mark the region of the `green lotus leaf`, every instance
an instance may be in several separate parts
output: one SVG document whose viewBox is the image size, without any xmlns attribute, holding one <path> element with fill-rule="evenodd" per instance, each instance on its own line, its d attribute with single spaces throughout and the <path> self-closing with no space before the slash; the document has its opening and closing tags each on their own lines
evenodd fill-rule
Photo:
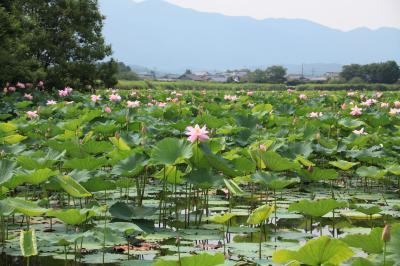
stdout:
<svg viewBox="0 0 400 266">
<path fill-rule="evenodd" d="M 273 171 L 282 171 L 298 169 L 299 168 L 299 164 L 291 161 L 288 159 L 283 157 L 277 153 L 273 151 L 268 151 L 266 152 L 261 154 L 263 160 L 267 168 Z"/>
<path fill-rule="evenodd" d="M 386 170 L 392 174 L 398 176 L 400 176 L 400 165 L 390 165 L 386 167 Z"/>
<path fill-rule="evenodd" d="M 145 207 L 134 207 L 130 206 L 123 202 L 117 202 L 111 206 L 109 210 L 110 213 L 113 217 L 124 220 L 129 221 L 133 219 L 148 219 L 157 212 L 157 208 Z"/>
<path fill-rule="evenodd" d="M 30 171 L 26 171 L 18 173 L 11 178 L 5 185 L 6 187 L 10 188 L 14 188 L 25 183 L 36 185 L 40 184 L 48 180 L 50 177 L 55 176 L 59 174 L 59 170 L 53 170 L 46 168 L 42 169 L 34 170 Z"/>
<path fill-rule="evenodd" d="M 115 181 L 111 180 L 107 180 L 99 176 L 98 177 L 94 177 L 89 179 L 85 182 L 82 183 L 82 186 L 90 192 L 95 192 L 108 190 L 112 190 L 116 189 L 116 186 Z"/>
<path fill-rule="evenodd" d="M 189 174 L 185 176 L 185 178 L 188 182 L 188 183 L 192 184 L 196 187 L 203 189 L 207 189 L 211 188 L 218 183 L 222 181 L 222 178 L 219 176 L 213 175 L 210 169 L 200 168 L 202 169 L 196 169 L 192 170 Z"/>
<path fill-rule="evenodd" d="M 90 156 L 83 158 L 76 158 L 70 159 L 65 161 L 63 167 L 65 168 L 83 170 L 85 169 L 90 170 L 94 170 L 103 166 L 107 163 L 107 159 L 104 157 L 99 157 L 97 158 Z"/>
<path fill-rule="evenodd" d="M 26 139 L 28 137 L 18 134 L 14 134 L 12 135 L 11 135 L 0 138 L 0 142 L 11 145 L 16 144 Z"/>
<path fill-rule="evenodd" d="M 192 157 L 192 146 L 185 141 L 174 138 L 165 138 L 156 144 L 151 153 L 151 157 L 152 161 L 156 164 L 167 165 L 174 165 L 179 164 Z"/>
<path fill-rule="evenodd" d="M 316 266 L 323 265 L 340 265 L 346 261 L 354 255 L 354 253 L 345 243 L 340 240 L 336 239 L 332 239 L 326 236 L 323 236 L 316 239 L 309 240 L 308 242 L 297 251 L 287 250 L 279 250 L 273 253 L 272 260 L 276 263 L 286 263 L 290 262 L 295 261 L 304 265 Z"/>
<path fill-rule="evenodd" d="M 356 211 L 360 212 L 367 215 L 374 215 L 379 213 L 383 210 L 377 206 L 363 207 L 365 206 L 357 206 Z"/>
<path fill-rule="evenodd" d="M 0 200 L 0 216 L 8 216 L 12 214 L 14 212 L 15 208 L 9 204 L 7 199 L 3 199 L 5 200 Z"/>
<path fill-rule="evenodd" d="M 58 161 L 63 158 L 66 152 L 65 150 L 61 151 L 60 152 L 55 150 L 49 149 L 47 153 L 45 153 L 41 151 L 36 152 L 32 154 L 25 155 L 21 155 L 17 157 L 17 161 L 19 165 L 28 170 L 33 170 L 45 168 L 50 168 Z"/>
<path fill-rule="evenodd" d="M 321 217 L 333 210 L 338 208 L 342 208 L 347 207 L 347 203 L 346 202 L 342 202 L 332 199 L 321 199 L 313 201 L 304 199 L 304 200 L 290 204 L 288 208 L 289 212 L 298 212 L 308 216 L 317 217 Z"/>
<path fill-rule="evenodd" d="M 158 172 L 154 174 L 154 177 L 163 181 L 165 177 L 165 179 L 168 183 L 173 184 L 180 184 L 184 181 L 182 179 L 183 173 L 179 170 L 178 170 L 176 166 L 167 166 L 163 168 Z M 165 168 L 165 173 L 164 171 Z"/>
<path fill-rule="evenodd" d="M 338 121 L 338 124 L 345 128 L 352 129 L 358 128 L 366 124 L 362 121 L 356 119 L 348 118 L 343 118 Z"/>
<path fill-rule="evenodd" d="M 146 164 L 146 157 L 142 154 L 140 154 L 136 153 L 132 155 L 125 159 L 120 161 L 113 167 L 112 174 L 118 176 L 130 177 L 134 177 L 140 174 L 144 168 Z"/>
<path fill-rule="evenodd" d="M 38 254 L 37 245 L 36 235 L 34 229 L 32 229 L 27 231 L 21 230 L 20 235 L 20 246 L 21 252 L 24 257 L 28 257 L 35 256 Z"/>
<path fill-rule="evenodd" d="M 10 122 L 6 122 L 8 123 L 0 123 L 0 131 L 4 133 L 9 133 L 17 130 L 18 128 L 17 126 Z"/>
<path fill-rule="evenodd" d="M 30 201 L 26 201 L 22 199 L 18 198 L 8 198 L 7 200 L 7 204 L 16 210 L 14 211 L 29 216 L 39 216 L 43 214 L 47 211 L 47 209 L 40 207 L 35 203 Z"/>
<path fill-rule="evenodd" d="M 381 228 L 375 228 L 371 230 L 370 234 L 356 234 L 346 235 L 342 240 L 350 246 L 362 249 L 365 252 L 369 254 L 379 254 L 383 252 L 384 241 L 383 241 L 381 237 L 383 229 Z"/>
<path fill-rule="evenodd" d="M 13 176 L 15 172 L 16 168 L 16 163 L 10 161 L 5 159 L 1 159 L 3 160 L 0 160 L 0 185 L 1 185 L 9 181 Z"/>
<path fill-rule="evenodd" d="M 268 188 L 274 190 L 281 190 L 292 184 L 301 182 L 299 178 L 293 178 L 289 179 L 282 177 L 279 176 L 273 173 L 267 172 L 257 172 L 253 177 L 255 181 L 256 182 L 264 185 Z"/>
<path fill-rule="evenodd" d="M 207 220 L 212 222 L 215 223 L 220 224 L 224 224 L 230 220 L 232 218 L 236 216 L 236 214 L 232 213 L 225 213 L 221 215 L 214 215 L 212 216 L 207 218 Z"/>
<path fill-rule="evenodd" d="M 232 180 L 224 179 L 224 182 L 226 186 L 230 193 L 231 193 L 236 196 L 241 196 L 245 194 L 245 193 L 239 186 L 236 182 Z"/>
<path fill-rule="evenodd" d="M 222 172 L 226 175 L 232 177 L 234 177 L 242 175 L 243 173 L 234 167 L 231 163 L 231 162 L 225 159 L 219 155 L 217 154 L 212 153 L 210 149 L 207 145 L 203 143 L 203 144 L 200 145 L 201 150 L 210 165 L 217 170 Z"/>
<path fill-rule="evenodd" d="M 370 167 L 364 166 L 360 166 L 356 171 L 356 172 L 359 176 L 364 177 L 376 179 L 380 179 L 384 177 L 386 174 L 387 173 L 386 170 L 380 169 L 374 166 L 368 166 Z"/>
<path fill-rule="evenodd" d="M 109 142 L 103 141 L 95 141 L 89 140 L 82 145 L 83 150 L 87 153 L 90 154 L 99 154 L 108 152 L 112 150 L 113 146 Z"/>
<path fill-rule="evenodd" d="M 115 137 L 110 137 L 109 139 L 112 143 L 118 150 L 125 151 L 129 151 L 131 149 L 127 143 L 125 142 L 123 138 L 118 138 L 118 139 Z"/>
<path fill-rule="evenodd" d="M 55 217 L 67 224 L 72 225 L 77 225 L 82 223 L 94 216 L 96 215 L 96 211 L 89 209 L 79 209 L 81 210 L 76 209 L 62 210 L 56 210 L 52 209 L 48 211 L 47 211 L 46 215 L 50 217 Z"/>
<path fill-rule="evenodd" d="M 301 171 L 301 175 L 308 179 L 309 180 L 315 181 L 328 180 L 334 180 L 338 178 L 339 176 L 337 171 L 333 169 L 323 169 L 316 167 L 309 171 L 305 170 Z"/>
<path fill-rule="evenodd" d="M 255 225 L 259 225 L 260 224 L 269 218 L 269 216 L 273 213 L 275 209 L 274 206 L 264 205 L 255 209 L 250 215 L 247 220 L 247 224 Z"/>
<path fill-rule="evenodd" d="M 214 266 L 221 265 L 223 264 L 225 260 L 225 256 L 221 253 L 211 254 L 206 253 L 202 253 L 197 255 L 192 256 L 188 256 L 182 257 L 180 262 L 177 260 L 169 260 L 159 259 L 152 265 L 155 266 L 178 266 L 182 265 L 189 266 Z"/>
<path fill-rule="evenodd" d="M 315 164 L 315 163 L 312 162 L 302 156 L 298 155 L 297 154 L 295 161 L 297 161 L 301 163 L 303 165 L 307 167 L 313 166 L 314 168 Z"/>
<path fill-rule="evenodd" d="M 86 190 L 86 189 L 70 176 L 58 176 L 54 179 L 59 186 L 70 195 L 74 197 L 80 198 L 85 197 L 90 197 L 91 193 Z"/>
<path fill-rule="evenodd" d="M 353 167 L 354 166 L 359 164 L 359 162 L 350 162 L 342 160 L 337 160 L 339 161 L 330 161 L 329 164 L 334 166 L 342 170 L 347 171 Z"/>
<path fill-rule="evenodd" d="M 359 258 L 357 258 L 352 262 L 351 266 L 378 266 L 369 260 L 365 258 L 357 257 Z"/>
</svg>

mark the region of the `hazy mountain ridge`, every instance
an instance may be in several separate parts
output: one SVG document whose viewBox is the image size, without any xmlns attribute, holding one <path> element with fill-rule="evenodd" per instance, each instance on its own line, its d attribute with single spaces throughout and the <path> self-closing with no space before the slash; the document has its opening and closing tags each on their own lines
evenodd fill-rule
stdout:
<svg viewBox="0 0 400 266">
<path fill-rule="evenodd" d="M 113 45 L 114 54 L 116 58 L 129 64 L 133 64 L 165 71 L 175 72 L 188 68 L 198 69 L 217 70 L 248 67 L 247 68 L 263 67 L 273 64 L 298 65 L 317 62 L 338 64 L 379 62 L 389 60 L 400 61 L 400 30 L 393 28 L 383 28 L 376 30 L 361 28 L 346 32 L 330 28 L 310 21 L 299 19 L 270 19 L 258 20 L 248 17 L 235 17 L 212 13 L 205 13 L 179 7 L 160 0 L 150 0 L 140 3 L 136 3 L 131 0 L 121 0 L 115 1 L 101 0 L 100 5 L 103 12 L 107 17 L 104 31 L 107 41 Z"/>
</svg>

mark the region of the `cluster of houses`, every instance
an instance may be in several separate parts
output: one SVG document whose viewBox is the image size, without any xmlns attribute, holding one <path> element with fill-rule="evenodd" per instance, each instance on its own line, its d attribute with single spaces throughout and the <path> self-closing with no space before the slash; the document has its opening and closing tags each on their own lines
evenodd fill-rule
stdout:
<svg viewBox="0 0 400 266">
<path fill-rule="evenodd" d="M 229 71 L 218 73 L 212 73 L 204 71 L 198 72 L 191 72 L 187 71 L 186 73 L 180 75 L 178 74 L 167 74 L 158 76 L 154 73 L 149 73 L 139 74 L 140 78 L 147 80 L 170 81 L 191 81 L 214 82 L 218 82 L 222 83 L 229 82 L 240 82 L 249 72 L 244 70 L 242 71 Z"/>
<path fill-rule="evenodd" d="M 232 70 L 234 71 L 229 71 L 217 73 L 212 73 L 204 71 L 198 72 L 192 72 L 188 71 L 183 74 L 170 74 L 158 75 L 154 72 L 150 73 L 139 74 L 140 78 L 146 80 L 169 81 L 171 82 L 176 81 L 189 81 L 212 82 L 218 82 L 222 83 L 229 82 L 240 82 L 249 74 L 249 70 Z M 287 81 L 320 82 L 325 82 L 332 79 L 337 79 L 340 77 L 338 72 L 328 72 L 321 76 L 307 76 L 299 74 L 288 74 L 286 77 Z"/>
</svg>

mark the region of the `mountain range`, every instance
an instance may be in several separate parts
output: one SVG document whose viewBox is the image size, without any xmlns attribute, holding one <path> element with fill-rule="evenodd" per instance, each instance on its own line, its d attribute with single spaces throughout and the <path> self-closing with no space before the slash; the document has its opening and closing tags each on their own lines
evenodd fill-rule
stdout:
<svg viewBox="0 0 400 266">
<path fill-rule="evenodd" d="M 259 20 L 248 17 L 227 16 L 222 14 L 201 12 L 177 6 L 161 0 L 149 0 L 138 3 L 131 0 L 100 0 L 100 10 L 106 17 L 104 28 L 104 34 L 107 42 L 111 44 L 113 49 L 115 58 L 128 64 L 169 72 L 181 72 L 186 69 L 201 70 L 217 70 L 247 68 L 253 69 L 274 64 L 297 67 L 302 64 L 311 64 L 323 66 L 329 70 L 337 69 L 341 64 L 358 63 L 362 64 L 390 60 L 400 61 L 400 29 L 392 28 L 382 28 L 375 30 L 360 28 L 349 31 L 343 31 L 327 27 L 311 21 L 300 19 L 269 19 Z"/>
</svg>

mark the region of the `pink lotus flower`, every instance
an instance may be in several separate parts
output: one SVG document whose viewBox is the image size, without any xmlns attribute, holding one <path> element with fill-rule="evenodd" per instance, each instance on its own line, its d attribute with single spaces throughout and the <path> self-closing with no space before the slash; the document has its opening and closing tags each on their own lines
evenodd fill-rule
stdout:
<svg viewBox="0 0 400 266">
<path fill-rule="evenodd" d="M 382 103 L 381 103 L 380 107 L 383 108 L 388 108 L 389 107 L 389 103 L 384 102 Z"/>
<path fill-rule="evenodd" d="M 367 100 L 366 101 L 361 103 L 361 105 L 369 107 L 370 106 L 376 103 L 378 101 L 374 99 L 369 99 Z"/>
<path fill-rule="evenodd" d="M 248 91 L 247 94 L 247 96 L 253 96 L 254 95 L 254 91 Z"/>
<path fill-rule="evenodd" d="M 357 135 L 366 135 L 369 134 L 364 131 L 364 128 L 359 129 L 361 130 L 354 130 L 353 133 Z"/>
<path fill-rule="evenodd" d="M 112 111 L 110 107 L 108 106 L 106 106 L 104 110 L 106 113 L 111 113 Z"/>
<path fill-rule="evenodd" d="M 349 92 L 348 91 L 347 96 L 351 97 L 356 95 L 356 93 L 354 92 Z"/>
<path fill-rule="evenodd" d="M 235 95 L 225 95 L 224 98 L 224 100 L 233 101 L 235 101 L 239 98 Z"/>
<path fill-rule="evenodd" d="M 69 87 L 67 87 L 63 89 L 65 90 L 63 91 L 66 91 L 68 95 L 72 93 L 73 89 Z"/>
<path fill-rule="evenodd" d="M 28 117 L 29 118 L 32 120 L 38 117 L 38 112 L 36 111 L 29 111 L 27 112 L 26 113 L 26 114 Z"/>
<path fill-rule="evenodd" d="M 91 95 L 91 100 L 94 104 L 95 103 L 101 100 L 101 96 L 99 95 Z"/>
<path fill-rule="evenodd" d="M 30 94 L 26 94 L 25 92 L 24 97 L 24 98 L 30 101 L 33 100 L 33 96 Z"/>
<path fill-rule="evenodd" d="M 184 95 L 181 93 L 176 93 L 176 95 L 174 96 L 178 97 L 182 97 Z"/>
<path fill-rule="evenodd" d="M 16 90 L 16 88 L 12 86 L 10 87 L 8 87 L 8 91 L 13 92 L 17 91 Z"/>
<path fill-rule="evenodd" d="M 349 113 L 354 116 L 358 116 L 362 115 L 362 108 L 358 108 L 358 106 L 354 106 L 351 110 L 353 110 Z"/>
<path fill-rule="evenodd" d="M 206 126 L 203 126 L 201 129 L 200 127 L 197 123 L 195 126 L 196 127 L 189 126 L 185 129 L 187 130 L 185 134 L 189 136 L 188 139 L 188 141 L 192 142 L 199 141 L 201 142 L 209 139 L 208 132 Z"/>
<path fill-rule="evenodd" d="M 400 101 L 396 101 L 395 100 L 394 105 L 396 108 L 400 108 Z"/>
<path fill-rule="evenodd" d="M 25 89 L 26 87 L 24 83 L 18 82 L 16 85 L 16 87 L 21 89 Z"/>
<path fill-rule="evenodd" d="M 154 104 L 150 102 L 150 103 L 147 104 L 148 107 L 152 107 Z"/>
<path fill-rule="evenodd" d="M 375 95 L 376 98 L 381 98 L 383 96 L 383 92 L 376 92 Z"/>
<path fill-rule="evenodd" d="M 171 102 L 175 103 L 179 102 L 179 99 L 178 98 L 174 98 L 170 100 L 172 101 Z"/>
<path fill-rule="evenodd" d="M 323 113 L 321 112 L 311 112 L 309 115 L 310 118 L 318 118 L 323 116 Z"/>
<path fill-rule="evenodd" d="M 159 102 L 158 104 L 157 102 L 157 106 L 162 108 L 166 106 L 167 104 L 163 102 Z"/>
<path fill-rule="evenodd" d="M 292 93 L 295 92 L 295 89 L 288 88 L 287 91 L 288 93 Z"/>
<path fill-rule="evenodd" d="M 132 108 L 139 107 L 140 105 L 140 101 L 127 101 L 127 106 L 128 108 Z"/>
<path fill-rule="evenodd" d="M 347 108 L 347 104 L 345 103 L 344 102 L 341 106 L 342 111 L 343 110 L 346 110 Z"/>
<path fill-rule="evenodd" d="M 307 100 L 307 96 L 304 94 L 300 94 L 299 97 L 300 100 Z"/>
<path fill-rule="evenodd" d="M 54 100 L 47 100 L 46 106 L 47 104 L 48 106 L 57 104 L 58 103 Z"/>
<path fill-rule="evenodd" d="M 43 81 L 39 81 L 37 86 L 41 88 L 45 87 L 44 86 L 44 82 Z"/>
<path fill-rule="evenodd" d="M 260 143 L 259 148 L 261 151 L 266 151 L 267 149 L 266 145 L 262 144 L 261 145 Z"/>
<path fill-rule="evenodd" d="M 109 100 L 112 102 L 119 102 L 121 100 L 121 96 L 118 94 L 112 94 L 109 96 Z"/>
<path fill-rule="evenodd" d="M 64 97 L 68 96 L 68 91 L 64 90 L 59 90 L 59 97 Z"/>
<path fill-rule="evenodd" d="M 400 113 L 400 109 L 398 108 L 391 108 L 389 112 L 390 115 L 396 115 Z"/>
</svg>

